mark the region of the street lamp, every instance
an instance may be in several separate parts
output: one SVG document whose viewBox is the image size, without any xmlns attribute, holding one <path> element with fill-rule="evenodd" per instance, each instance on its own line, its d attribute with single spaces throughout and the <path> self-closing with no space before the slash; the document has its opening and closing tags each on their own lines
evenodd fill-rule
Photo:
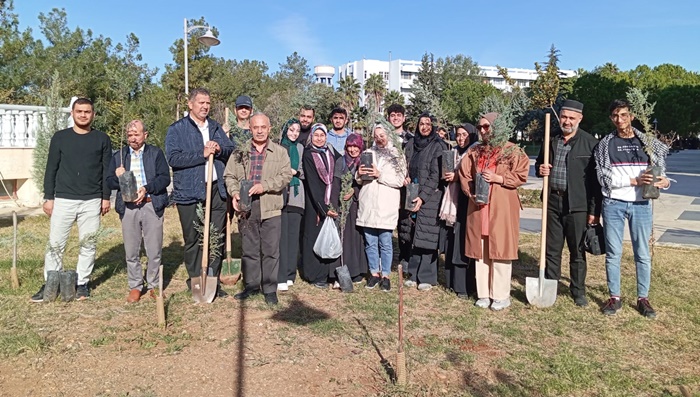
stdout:
<svg viewBox="0 0 700 397">
<path fill-rule="evenodd" d="M 209 26 L 198 25 L 190 26 L 188 28 L 188 23 L 186 17 L 184 20 L 184 63 L 185 85 L 185 93 L 187 97 L 189 93 L 188 80 L 188 34 L 196 29 L 207 29 L 204 35 L 200 36 L 198 39 L 199 42 L 207 46 L 215 46 L 220 44 L 220 40 L 214 36 Z"/>
</svg>

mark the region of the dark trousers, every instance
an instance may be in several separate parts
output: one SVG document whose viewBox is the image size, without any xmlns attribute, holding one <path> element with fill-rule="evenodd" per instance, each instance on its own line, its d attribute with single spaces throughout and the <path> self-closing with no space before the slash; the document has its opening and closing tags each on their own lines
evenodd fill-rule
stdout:
<svg viewBox="0 0 700 397">
<path fill-rule="evenodd" d="M 571 280 L 570 289 L 572 296 L 583 296 L 585 292 L 585 282 L 587 267 L 585 252 L 581 243 L 586 229 L 587 217 L 587 212 L 569 212 L 567 195 L 561 196 L 552 193 L 549 197 L 547 212 L 546 257 L 546 266 L 545 275 L 547 279 L 559 280 L 561 276 L 561 268 L 562 252 L 565 240 L 570 254 L 570 276 Z"/>
<path fill-rule="evenodd" d="M 296 281 L 297 267 L 301 241 L 300 237 L 302 214 L 297 212 L 291 212 L 284 209 L 281 216 L 281 232 L 279 264 L 278 283 L 286 282 L 287 280 Z"/>
<path fill-rule="evenodd" d="M 201 275 L 202 251 L 202 247 L 199 234 L 194 227 L 195 222 L 198 224 L 202 224 L 197 215 L 197 203 L 191 204 L 176 204 L 183 233 L 184 245 L 184 262 L 190 279 Z M 219 195 L 217 183 L 212 183 L 210 222 L 216 227 L 221 239 L 220 255 L 214 259 L 210 256 L 208 273 L 212 275 L 218 275 L 221 268 L 221 262 L 225 252 L 225 233 L 226 211 L 226 201 Z M 215 239 L 214 230 L 210 229 L 210 240 Z M 205 203 L 200 204 L 205 208 Z"/>
<path fill-rule="evenodd" d="M 401 234 L 399 233 L 398 243 L 399 253 L 399 262 L 406 267 L 411 257 L 412 240 L 405 240 L 401 239 Z M 401 225 L 402 221 L 410 216 L 411 212 L 403 209 L 399 209 L 399 225 Z M 408 271 L 405 268 L 404 271 Z"/>
<path fill-rule="evenodd" d="M 437 249 L 429 250 L 417 248 L 413 248 L 411 257 L 408 263 L 408 271 L 410 274 L 410 280 L 420 283 L 425 283 L 433 285 L 437 285 Z"/>
<path fill-rule="evenodd" d="M 446 260 L 445 267 L 445 277 L 446 287 L 453 290 L 456 294 L 472 294 L 476 292 L 475 266 L 472 259 L 470 259 L 468 264 L 454 264 Z"/>
<path fill-rule="evenodd" d="M 273 293 L 277 291 L 279 264 L 281 228 L 281 216 L 277 216 L 263 220 L 261 220 L 260 200 L 253 200 L 250 213 L 245 217 L 241 217 L 239 221 L 239 229 L 242 239 L 242 271 L 246 290 L 261 290 L 265 293 Z"/>
</svg>

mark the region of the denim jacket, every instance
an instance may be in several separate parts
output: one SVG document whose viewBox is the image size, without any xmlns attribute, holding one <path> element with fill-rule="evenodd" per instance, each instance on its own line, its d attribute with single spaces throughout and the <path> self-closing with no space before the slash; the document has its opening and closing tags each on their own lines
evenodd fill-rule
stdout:
<svg viewBox="0 0 700 397">
<path fill-rule="evenodd" d="M 161 217 L 168 204 L 168 199 L 167 188 L 171 182 L 169 169 L 164 155 L 160 148 L 152 145 L 146 144 L 143 149 L 143 165 L 147 183 L 145 186 L 147 194 L 150 195 L 155 213 Z M 123 165 L 126 170 L 131 170 L 131 157 L 129 147 L 121 151 L 122 160 L 118 150 L 113 156 L 110 165 L 107 178 L 107 183 L 110 189 L 119 191 L 120 187 L 118 178 L 115 173 L 117 167 Z M 121 219 L 125 212 L 125 204 L 121 194 L 116 194 L 115 209 Z"/>
<path fill-rule="evenodd" d="M 168 129 L 165 142 L 167 160 L 173 171 L 173 184 L 172 201 L 177 204 L 191 204 L 205 201 L 206 194 L 205 167 L 207 160 L 203 155 L 204 143 L 198 127 L 190 117 L 186 116 L 172 124 Z M 219 194 L 224 200 L 226 197 L 226 191 L 223 177 L 225 165 L 234 149 L 233 145 L 220 125 L 220 124 L 208 117 L 209 139 L 218 143 L 221 150 L 214 158 L 214 165 L 217 175 L 217 181 Z"/>
</svg>

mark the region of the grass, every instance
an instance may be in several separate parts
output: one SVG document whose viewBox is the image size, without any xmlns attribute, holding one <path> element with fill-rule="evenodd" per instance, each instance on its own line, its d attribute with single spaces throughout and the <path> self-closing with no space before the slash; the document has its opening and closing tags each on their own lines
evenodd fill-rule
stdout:
<svg viewBox="0 0 700 397">
<path fill-rule="evenodd" d="M 326 346 L 340 346 L 352 351 L 345 359 L 356 360 L 372 380 L 371 388 L 361 383 L 341 386 L 378 396 L 681 396 L 680 387 L 685 386 L 700 394 L 700 374 L 697 370 L 700 353 L 700 311 L 696 283 L 700 250 L 658 246 L 653 264 L 651 301 L 660 314 L 656 320 L 643 319 L 633 308 L 636 289 L 632 252 L 625 244 L 622 271 L 623 310 L 616 317 L 605 317 L 598 312 L 607 294 L 603 257 L 590 257 L 587 285 L 590 304 L 587 308 L 574 307 L 563 279 L 556 304 L 548 309 L 533 308 L 525 302 L 524 278 L 536 275 L 539 236 L 521 234 L 519 262 L 515 263 L 512 285 L 513 306 L 501 314 L 474 308 L 473 301 L 460 299 L 440 287 L 428 292 L 405 289 L 405 338 L 410 387 L 403 388 L 390 383 L 389 368 L 397 345 L 397 280 L 393 273 L 391 294 L 367 290 L 360 284 L 352 294 L 317 289 L 299 281 L 280 301 L 278 308 L 268 308 L 259 296 L 244 303 L 226 303 L 226 315 L 222 317 L 221 304 L 193 306 L 183 284 L 187 276 L 181 263 L 182 245 L 176 211 L 167 210 L 163 260 L 165 266 L 168 328 L 158 329 L 152 304 L 125 305 L 126 279 L 118 218 L 112 213 L 103 218 L 103 228 L 117 230 L 99 241 L 92 299 L 87 303 L 28 304 L 27 299 L 42 284 L 42 267 L 49 220 L 44 216 L 21 219 L 18 269 L 21 285 L 18 291 L 10 288 L 11 244 L 11 222 L 0 220 L 0 357 L 10 361 L 32 360 L 45 354 L 69 357 L 82 349 L 96 355 L 124 352 L 177 356 L 205 347 L 210 350 L 230 351 L 249 339 L 240 340 L 239 326 L 244 319 L 255 326 L 253 335 L 263 335 L 259 324 L 264 324 L 271 349 L 294 350 L 293 363 L 333 372 L 334 365 L 321 363 L 309 341 Z M 276 354 L 254 353 L 244 363 L 251 368 L 278 365 Z M 72 231 L 64 261 L 68 269 L 77 260 L 77 233 Z M 121 391 L 131 395 L 157 395 L 158 384 L 133 386 Z M 71 335 L 76 327 L 83 335 L 81 344 Z M 339 387 L 340 380 L 324 384 L 325 389 Z M 228 292 L 238 292 L 239 285 Z"/>
</svg>

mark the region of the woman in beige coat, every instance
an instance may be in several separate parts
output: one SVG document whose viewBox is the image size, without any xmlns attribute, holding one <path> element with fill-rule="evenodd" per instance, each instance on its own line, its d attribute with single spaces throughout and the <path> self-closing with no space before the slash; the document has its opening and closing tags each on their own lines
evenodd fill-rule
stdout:
<svg viewBox="0 0 700 397">
<path fill-rule="evenodd" d="M 373 154 L 372 168 L 361 166 L 355 178 L 360 185 L 358 217 L 356 224 L 362 227 L 365 235 L 365 248 L 370 270 L 370 277 L 365 288 L 373 289 L 379 283 L 381 291 L 390 291 L 390 283 L 389 279 L 393 254 L 392 239 L 392 233 L 398 223 L 398 213 L 400 201 L 400 189 L 403 185 L 406 174 L 406 164 L 403 156 L 390 140 L 389 135 L 394 133 L 387 124 L 380 123 L 374 127 L 374 145 L 367 151 Z M 362 179 L 362 175 L 371 175 L 374 179 L 370 181 Z"/>
<path fill-rule="evenodd" d="M 520 148 L 508 141 L 502 146 L 494 146 L 490 143 L 495 133 L 491 127 L 499 113 L 487 113 L 478 122 L 477 129 L 481 136 L 481 142 L 471 147 L 461 163 L 459 175 L 462 190 L 469 199 L 467 214 L 465 245 L 465 256 L 476 259 L 477 307 L 486 308 L 490 306 L 492 310 L 503 310 L 510 305 L 510 282 L 512 270 L 511 261 L 518 258 L 519 220 L 520 203 L 517 188 L 526 182 L 529 168 L 529 159 Z M 489 186 L 488 204 L 478 204 L 475 200 L 475 180 L 480 173 Z"/>
</svg>

